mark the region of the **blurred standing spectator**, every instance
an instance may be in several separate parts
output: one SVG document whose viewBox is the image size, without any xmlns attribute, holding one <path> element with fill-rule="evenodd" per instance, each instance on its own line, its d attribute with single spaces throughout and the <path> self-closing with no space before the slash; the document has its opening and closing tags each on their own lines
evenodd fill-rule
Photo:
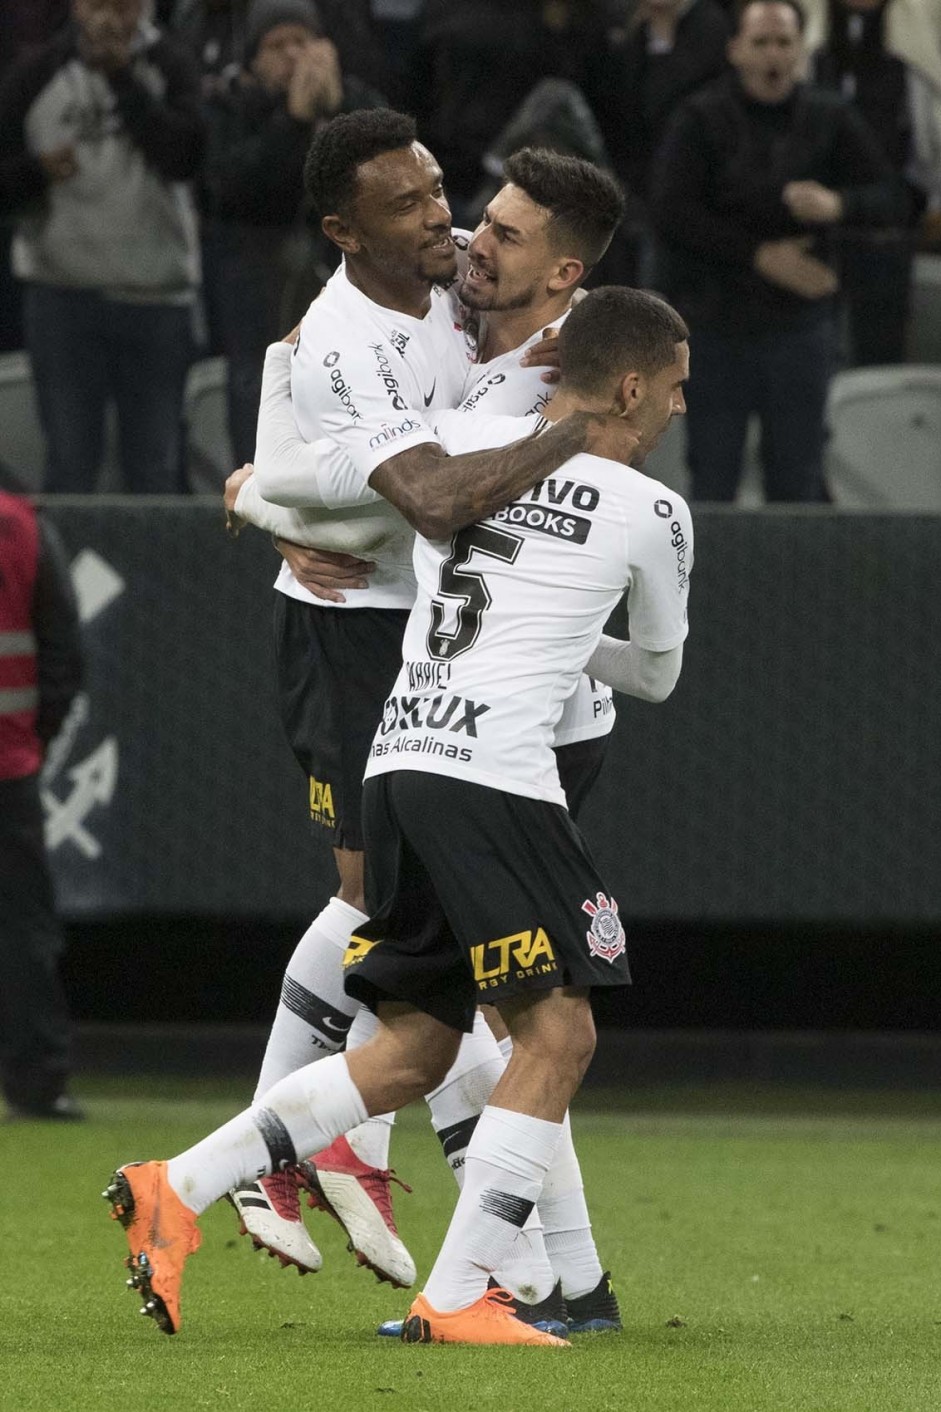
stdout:
<svg viewBox="0 0 941 1412">
<path fill-rule="evenodd" d="M 37 780 L 46 748 L 57 733 L 81 684 L 82 662 L 77 611 L 65 551 L 51 526 L 42 522 L 28 499 L 0 488 L 0 1079 L 11 1117 L 74 1119 L 83 1116 L 66 1091 L 71 1064 L 71 1025 L 58 965 L 64 942 L 56 913 L 45 847 L 43 813 Z"/>
<path fill-rule="evenodd" d="M 394 62 L 384 49 L 384 36 L 374 20 L 371 0 L 317 0 L 325 35 L 336 45 L 343 73 L 354 75 L 384 95 L 388 93 Z M 414 94 L 408 92 L 409 112 L 414 105 Z"/>
<path fill-rule="evenodd" d="M 388 68 L 387 90 L 392 107 L 409 112 L 414 106 L 414 87 L 417 81 L 415 67 L 420 39 L 422 14 L 425 0 L 371 0 L 370 11 L 373 32 L 382 48 Z"/>
<path fill-rule="evenodd" d="M 921 0 L 804 0 L 808 19 L 807 38 L 815 81 L 842 93 L 862 114 L 878 138 L 893 169 L 911 184 L 914 196 L 911 223 L 857 238 L 846 245 L 842 263 L 843 288 L 848 308 L 848 326 L 851 362 L 858 365 L 890 364 L 904 361 L 916 233 L 915 222 L 927 206 L 933 213 L 941 210 L 941 7 Z"/>
<path fill-rule="evenodd" d="M 649 285 L 652 278 L 652 255 L 648 213 L 651 162 L 666 125 L 681 101 L 727 69 L 726 51 L 732 26 L 720 0 L 640 0 L 627 29 L 614 34 L 608 48 L 595 55 L 593 76 L 588 90 L 614 169 L 629 193 L 636 254 L 635 278 L 627 282 Z"/>
<path fill-rule="evenodd" d="M 687 439 L 692 498 L 730 502 L 737 493 L 748 421 L 752 412 L 760 415 L 766 496 L 774 502 L 827 499 L 823 470 L 825 400 L 835 356 L 834 298 L 838 283 L 828 261 L 827 231 L 863 225 L 886 225 L 904 218 L 909 200 L 860 115 L 838 95 L 797 81 L 804 62 L 803 13 L 793 0 L 750 0 L 741 11 L 729 52 L 733 71 L 686 100 L 674 116 L 654 165 L 652 211 L 658 245 L 658 285 L 690 324 L 696 369 L 687 401 Z"/>
<path fill-rule="evenodd" d="M 420 132 L 444 168 L 455 225 L 476 224 L 480 212 L 473 209 L 474 199 L 486 176 L 480 161 L 531 89 L 544 77 L 564 78 L 584 89 L 590 75 L 592 60 L 605 47 L 613 8 L 604 0 L 518 0 L 510 7 L 501 0 L 426 0 L 415 102 Z"/>
<path fill-rule="evenodd" d="M 244 29 L 249 0 L 177 0 L 171 11 L 169 27 L 175 37 L 192 55 L 200 72 L 204 94 L 211 94 L 222 81 L 227 71 L 240 65 L 244 49 Z"/>
<path fill-rule="evenodd" d="M 208 101 L 209 141 L 199 189 L 203 221 L 204 287 L 213 343 L 228 359 L 228 426 L 236 462 L 252 461 L 265 348 L 298 321 L 316 291 L 315 257 L 318 235 L 303 217 L 302 198 L 304 160 L 315 129 L 340 111 L 384 105 L 384 98 L 355 77 L 342 72 L 335 45 L 323 35 L 318 9 L 311 0 L 254 0 L 247 19 L 244 66 Z"/>
<path fill-rule="evenodd" d="M 197 77 L 187 56 L 144 19 L 145 0 L 72 0 L 73 24 L 32 57 L 22 59 L 9 74 L 0 96 L 0 213 L 16 213 L 13 271 L 24 284 L 25 340 L 31 357 L 48 454 L 46 489 L 59 492 L 92 492 L 102 458 L 106 402 L 113 396 L 117 406 L 124 487 L 141 492 L 175 492 L 180 486 L 180 431 L 185 377 L 191 354 L 191 319 L 199 266 L 195 210 L 186 183 L 195 173 L 203 148 Z"/>
<path fill-rule="evenodd" d="M 43 44 L 68 21 L 69 0 L 0 0 L 0 81 L 21 55 Z M 10 266 L 11 229 L 8 222 L 0 220 L 0 353 L 19 349 L 23 347 L 21 286 L 14 278 Z"/>
<path fill-rule="evenodd" d="M 69 0 L 0 0 L 0 78 L 23 55 L 44 45 L 67 22 L 69 14 Z"/>
</svg>

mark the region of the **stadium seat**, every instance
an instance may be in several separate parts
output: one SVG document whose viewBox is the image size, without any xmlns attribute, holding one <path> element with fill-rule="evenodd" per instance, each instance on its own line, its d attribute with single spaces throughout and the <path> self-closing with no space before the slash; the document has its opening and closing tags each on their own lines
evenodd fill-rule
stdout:
<svg viewBox="0 0 941 1412">
<path fill-rule="evenodd" d="M 189 370 L 185 395 L 186 451 L 187 470 L 191 488 L 200 493 L 214 494 L 220 491 L 226 478 L 235 467 L 227 426 L 226 403 L 226 358 L 214 357 L 196 361 Z"/>
<path fill-rule="evenodd" d="M 922 254 L 915 257 L 912 281 L 912 304 L 907 343 L 907 359 L 912 364 L 941 364 L 941 254 Z"/>
<path fill-rule="evenodd" d="M 40 491 L 45 477 L 46 450 L 29 356 L 25 351 L 0 354 L 0 463 L 7 467 L 29 491 Z M 114 408 L 109 407 L 106 418 L 104 458 L 97 485 L 98 492 L 121 491 L 121 484 L 117 448 L 117 429 Z"/>
<path fill-rule="evenodd" d="M 836 505 L 851 508 L 928 511 L 941 511 L 941 365 L 902 365 L 851 370 L 838 374 L 831 383 L 827 412 L 830 437 L 827 453 L 827 476 Z"/>
<path fill-rule="evenodd" d="M 43 479 L 45 462 L 45 442 L 39 419 L 29 357 L 25 352 L 11 352 L 0 355 L 0 461 L 30 490 L 39 490 Z"/>
</svg>

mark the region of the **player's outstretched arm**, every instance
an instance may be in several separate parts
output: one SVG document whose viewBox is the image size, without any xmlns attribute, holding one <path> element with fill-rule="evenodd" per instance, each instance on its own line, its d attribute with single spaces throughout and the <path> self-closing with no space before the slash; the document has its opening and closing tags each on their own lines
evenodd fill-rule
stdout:
<svg viewBox="0 0 941 1412">
<path fill-rule="evenodd" d="M 309 524 L 317 520 L 317 511 L 378 502 L 378 494 L 366 486 L 350 465 L 346 467 L 334 457 L 326 457 L 320 443 L 304 441 L 297 428 L 291 394 L 291 342 L 283 339 L 266 349 L 257 432 L 255 464 L 257 494 L 273 504 L 306 511 Z M 287 532 L 287 538 L 297 537 Z"/>
<path fill-rule="evenodd" d="M 490 515 L 560 467 L 574 455 L 587 452 L 629 465 L 640 439 L 621 419 L 600 413 L 574 412 L 540 437 L 530 437 L 495 451 L 476 452 L 448 457 L 441 447 L 427 442 L 404 451 L 375 467 L 368 484 L 394 505 L 417 532 L 430 539 L 447 539 L 453 532 Z"/>
<path fill-rule="evenodd" d="M 682 644 L 665 651 L 657 652 L 645 649 L 633 642 L 602 635 L 598 645 L 584 669 L 590 676 L 620 692 L 650 702 L 659 703 L 667 699 L 678 681 L 682 667 L 683 649 Z"/>
</svg>

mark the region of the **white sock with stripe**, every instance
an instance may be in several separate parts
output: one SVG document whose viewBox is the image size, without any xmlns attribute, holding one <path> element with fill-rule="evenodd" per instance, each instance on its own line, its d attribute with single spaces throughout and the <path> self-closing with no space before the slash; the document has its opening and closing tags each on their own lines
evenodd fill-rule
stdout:
<svg viewBox="0 0 941 1412">
<path fill-rule="evenodd" d="M 367 1116 L 365 1105 L 349 1074 L 345 1055 L 339 1054 L 298 1070 L 280 1081 L 258 1102 L 167 1164 L 167 1180 L 180 1199 L 198 1215 L 232 1188 L 246 1185 L 328 1146 L 335 1138 L 362 1122 Z"/>
<path fill-rule="evenodd" d="M 286 968 L 278 1007 L 268 1040 L 254 1097 L 258 1099 L 281 1079 L 308 1064 L 340 1050 L 344 1045 L 357 1004 L 346 995 L 343 986 L 342 958 L 352 932 L 367 919 L 365 914 L 334 896 L 301 938 Z"/>
<path fill-rule="evenodd" d="M 560 1125 L 505 1109 L 487 1106 L 481 1115 L 467 1151 L 463 1187 L 450 1224 L 424 1291 L 427 1301 L 441 1313 L 468 1307 L 484 1294 L 489 1276 L 504 1265 L 537 1198 L 561 1133 Z"/>
</svg>

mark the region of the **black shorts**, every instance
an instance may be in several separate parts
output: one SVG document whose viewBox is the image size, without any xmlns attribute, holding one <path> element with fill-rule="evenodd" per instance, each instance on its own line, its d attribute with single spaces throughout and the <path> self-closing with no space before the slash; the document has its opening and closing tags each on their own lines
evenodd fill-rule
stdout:
<svg viewBox="0 0 941 1412">
<path fill-rule="evenodd" d="M 618 986 L 630 983 L 624 936 L 616 904 L 598 875 L 585 842 L 567 811 L 559 805 L 511 794 L 442 775 L 402 770 L 370 778 L 364 786 L 367 909 L 371 918 L 354 934 L 344 960 L 346 993 L 374 1009 L 379 1000 L 404 1000 L 456 1029 L 470 1031 L 476 1005 L 560 986 Z"/>
<path fill-rule="evenodd" d="M 371 744 L 402 661 L 402 642 L 408 610 L 368 608 L 354 609 L 319 607 L 276 591 L 274 611 L 275 648 L 281 716 L 291 747 L 307 777 L 311 820 L 329 832 L 332 847 L 362 851 L 362 783 Z"/>
<path fill-rule="evenodd" d="M 560 783 L 565 794 L 569 812 L 576 821 L 601 769 L 610 741 L 610 732 L 604 734 L 556 747 L 555 752 Z"/>
</svg>

